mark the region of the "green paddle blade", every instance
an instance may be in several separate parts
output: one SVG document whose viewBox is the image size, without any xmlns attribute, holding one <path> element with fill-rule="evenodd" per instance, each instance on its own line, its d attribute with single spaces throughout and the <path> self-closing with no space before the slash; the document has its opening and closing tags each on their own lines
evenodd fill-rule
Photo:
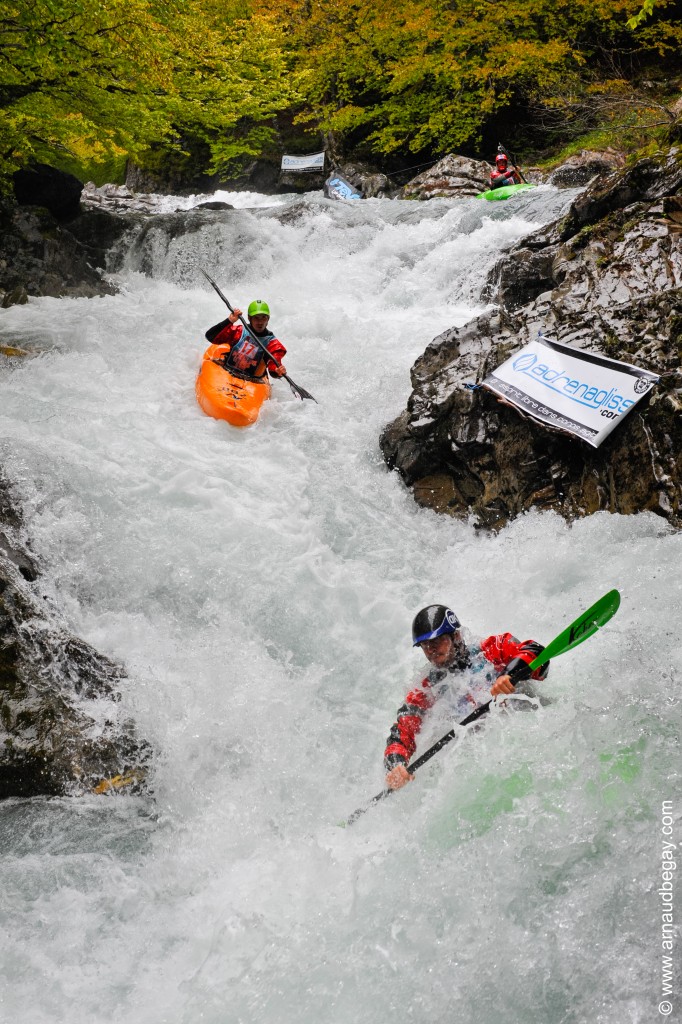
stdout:
<svg viewBox="0 0 682 1024">
<path fill-rule="evenodd" d="M 620 593 L 616 590 L 612 590 L 606 594 L 580 616 L 556 638 L 550 642 L 541 654 L 530 664 L 529 669 L 534 670 L 550 660 L 572 649 L 592 635 L 602 626 L 612 618 L 620 604 Z"/>
</svg>

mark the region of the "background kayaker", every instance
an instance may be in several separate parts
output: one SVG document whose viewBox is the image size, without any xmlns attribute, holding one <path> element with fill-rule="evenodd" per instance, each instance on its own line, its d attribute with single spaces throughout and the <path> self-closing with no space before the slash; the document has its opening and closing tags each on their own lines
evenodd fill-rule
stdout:
<svg viewBox="0 0 682 1024">
<path fill-rule="evenodd" d="M 205 337 L 213 344 L 230 344 L 230 349 L 221 360 L 226 368 L 232 367 L 255 378 L 265 375 L 266 363 L 262 350 L 242 324 L 237 322 L 242 313 L 241 309 L 236 308 L 227 318 L 205 332 Z M 267 303 L 259 299 L 250 303 L 247 313 L 250 328 L 271 354 L 281 361 L 287 350 L 271 331 L 267 329 L 270 317 L 270 310 Z M 267 360 L 267 372 L 276 377 L 282 377 L 286 372 L 285 365 L 277 366 L 273 361 Z"/>
<path fill-rule="evenodd" d="M 516 184 L 521 183 L 522 180 L 515 167 L 508 167 L 508 157 L 503 153 L 498 153 L 495 160 L 496 165 L 490 176 L 490 187 L 493 189 Z"/>
<path fill-rule="evenodd" d="M 464 718 L 480 704 L 499 695 L 518 693 L 536 697 L 534 691 L 521 680 L 512 683 L 509 672 L 529 664 L 544 650 L 543 646 L 532 640 L 519 641 L 509 633 L 490 636 L 480 641 L 467 643 L 462 636 L 460 623 L 454 612 L 445 605 L 432 605 L 420 610 L 412 625 L 413 646 L 419 646 L 433 667 L 415 688 L 409 692 L 391 729 L 384 755 L 387 787 L 398 790 L 413 778 L 406 767 L 415 750 L 416 740 L 425 714 L 439 701 L 448 718 Z M 545 679 L 549 668 L 548 662 L 532 673 L 532 679 Z"/>
</svg>

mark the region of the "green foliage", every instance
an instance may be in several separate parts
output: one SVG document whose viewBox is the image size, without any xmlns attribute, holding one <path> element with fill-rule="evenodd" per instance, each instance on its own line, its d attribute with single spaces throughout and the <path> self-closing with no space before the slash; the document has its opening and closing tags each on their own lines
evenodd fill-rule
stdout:
<svg viewBox="0 0 682 1024">
<path fill-rule="evenodd" d="M 537 161 L 544 167 L 555 166 L 584 149 L 595 150 L 614 148 L 627 151 L 634 157 L 653 156 L 658 149 L 668 150 L 676 118 L 670 105 L 675 100 L 668 95 L 665 82 L 657 86 L 647 78 L 642 87 L 622 79 L 593 81 L 586 74 L 582 80 L 573 83 L 570 90 L 560 90 L 555 94 L 540 98 L 535 113 L 535 124 L 541 128 L 544 136 L 543 151 L 551 154 L 551 158 Z"/>
<path fill-rule="evenodd" d="M 656 4 L 656 0 L 645 0 L 641 8 L 636 14 L 629 18 L 626 24 L 629 29 L 633 30 L 639 26 L 644 21 L 652 15 Z"/>
<path fill-rule="evenodd" d="M 211 156 L 209 173 L 227 172 L 246 156 L 258 156 L 274 137 L 273 120 L 278 112 L 300 101 L 298 83 L 303 75 L 291 74 L 281 38 L 281 30 L 275 18 L 255 15 L 218 29 L 202 40 L 203 51 L 199 60 L 185 62 L 176 72 L 178 91 L 170 106 L 174 126 L 181 135 L 188 135 L 207 144 Z"/>
<path fill-rule="evenodd" d="M 0 0 L 0 177 L 35 159 L 58 163 L 60 158 L 99 163 L 128 156 L 139 157 L 152 144 L 176 145 L 181 132 L 188 130 L 209 141 L 216 168 L 243 153 L 253 153 L 264 142 L 264 124 L 297 96 L 277 39 L 278 31 L 271 20 L 250 14 L 243 2 L 217 4 L 214 0 L 91 0 Z"/>
<path fill-rule="evenodd" d="M 107 183 L 124 184 L 126 173 L 127 158 L 125 154 L 120 154 L 102 159 L 93 159 L 86 157 L 82 160 L 75 156 L 61 152 L 50 154 L 51 164 L 61 170 L 72 174 L 83 182 L 92 182 L 99 187 Z"/>
<path fill-rule="evenodd" d="M 31 4 L 0 2 L 0 136 L 3 140 L 0 169 L 4 174 L 34 158 L 45 159 L 51 151 L 63 151 L 99 159 L 125 150 L 136 151 L 141 139 L 162 135 L 171 129 L 157 97 L 170 86 L 170 77 L 161 57 L 166 40 L 150 61 L 148 40 L 158 25 L 143 0 L 38 0 Z"/>
</svg>

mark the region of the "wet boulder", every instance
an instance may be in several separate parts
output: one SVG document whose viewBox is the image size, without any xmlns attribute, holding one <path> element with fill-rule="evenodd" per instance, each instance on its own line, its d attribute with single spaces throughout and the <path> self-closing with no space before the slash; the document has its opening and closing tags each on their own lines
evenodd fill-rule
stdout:
<svg viewBox="0 0 682 1024">
<path fill-rule="evenodd" d="M 104 279 L 93 258 L 93 248 L 82 243 L 77 236 L 83 215 L 71 219 L 67 225 L 60 223 L 46 208 L 22 206 L 0 199 L 0 302 L 5 307 L 26 301 L 29 296 L 48 296 L 91 297 L 115 293 L 115 288 Z"/>
<path fill-rule="evenodd" d="M 342 175 L 359 191 L 364 198 L 385 198 L 391 196 L 394 191 L 387 176 L 365 165 L 357 163 L 343 163 L 338 169 Z"/>
<path fill-rule="evenodd" d="M 92 211 L 99 210 L 111 213 L 132 213 L 155 214 L 159 209 L 160 194 L 133 192 L 128 186 L 109 183 L 98 187 L 92 182 L 87 182 L 83 188 L 82 203 L 86 209 Z M 204 202 L 197 203 L 197 207 L 208 209 L 234 209 L 230 204 L 210 199 Z M 165 200 L 167 210 L 184 209 L 184 203 L 173 198 Z"/>
<path fill-rule="evenodd" d="M 137 738 L 132 724 L 120 714 L 119 694 L 124 678 L 123 669 L 66 629 L 39 590 L 39 562 L 23 541 L 20 513 L 6 483 L 0 478 L 0 799 L 110 790 L 125 778 L 127 789 L 142 786 L 151 753 L 147 744 Z"/>
<path fill-rule="evenodd" d="M 139 193 L 131 191 L 127 186 L 108 183 L 98 187 L 91 181 L 84 185 L 81 198 L 83 203 L 87 208 L 102 209 L 112 212 L 153 212 L 155 204 L 155 194 Z"/>
<path fill-rule="evenodd" d="M 484 161 L 479 161 L 453 154 L 448 154 L 427 170 L 419 174 L 403 187 L 398 197 L 404 199 L 426 200 L 433 198 L 444 198 L 474 196 L 489 188 L 491 166 Z"/>
<path fill-rule="evenodd" d="M 551 172 L 548 179 L 549 184 L 559 188 L 573 188 L 585 186 L 595 177 L 609 174 L 622 168 L 625 163 L 625 156 L 614 148 L 599 152 L 584 150 L 568 158 L 565 162 Z"/>
</svg>

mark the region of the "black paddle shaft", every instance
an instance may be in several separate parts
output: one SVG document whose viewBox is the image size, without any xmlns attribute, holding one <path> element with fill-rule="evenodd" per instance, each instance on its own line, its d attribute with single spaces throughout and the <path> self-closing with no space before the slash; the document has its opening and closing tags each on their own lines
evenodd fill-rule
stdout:
<svg viewBox="0 0 682 1024">
<path fill-rule="evenodd" d="M 491 700 L 478 706 L 472 713 L 459 723 L 457 728 L 454 728 L 444 735 L 423 754 L 408 766 L 408 772 L 413 773 L 420 767 L 426 763 L 457 735 L 457 730 L 472 723 L 489 711 L 493 701 Z"/>
<path fill-rule="evenodd" d="M 426 763 L 445 746 L 457 737 L 459 729 L 471 724 L 489 711 L 494 701 L 490 700 L 478 706 L 454 728 L 444 735 L 418 758 L 407 766 L 407 771 L 411 774 Z M 515 684 L 529 677 L 532 669 L 539 667 L 550 657 L 541 654 L 529 665 L 518 665 L 508 673 Z M 345 824 L 349 825 L 353 823 L 376 803 L 381 801 L 397 790 L 386 788 L 370 800 L 368 804 L 356 810 L 349 818 Z"/>
<path fill-rule="evenodd" d="M 489 711 L 491 706 L 495 702 L 491 700 L 479 706 L 454 728 L 444 735 L 423 754 L 406 767 L 410 775 L 427 762 L 446 745 L 458 736 L 458 730 L 472 723 Z M 353 823 L 376 803 L 386 798 L 397 790 L 386 788 L 371 799 L 369 803 L 363 807 L 356 810 L 344 824 L 349 825 Z"/>
<path fill-rule="evenodd" d="M 254 340 L 264 353 L 268 360 L 272 360 L 281 369 L 282 363 L 272 354 L 240 315 L 238 318 L 250 337 Z M 304 389 L 296 384 L 285 372 L 283 375 L 296 395 L 302 399 L 309 399 L 317 402 L 312 395 Z M 231 312 L 234 313 L 234 310 L 230 303 L 218 286 L 203 268 L 199 268 L 202 273 Z"/>
<path fill-rule="evenodd" d="M 494 701 L 490 700 L 478 706 L 463 720 L 459 723 L 457 727 L 444 735 L 423 754 L 407 767 L 410 774 L 431 759 L 439 750 L 457 736 L 457 729 L 470 724 L 489 711 Z M 515 685 L 520 681 L 530 678 L 531 672 L 531 667 L 539 667 L 538 663 L 548 659 L 542 653 L 529 665 L 518 665 L 507 673 Z"/>
</svg>

